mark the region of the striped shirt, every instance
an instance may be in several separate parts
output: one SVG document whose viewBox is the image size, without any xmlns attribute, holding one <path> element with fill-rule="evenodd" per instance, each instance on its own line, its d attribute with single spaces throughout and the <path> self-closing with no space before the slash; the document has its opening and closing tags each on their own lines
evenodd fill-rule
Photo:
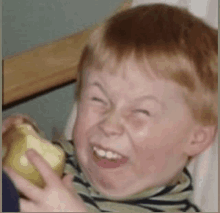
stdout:
<svg viewBox="0 0 220 213">
<path fill-rule="evenodd" d="M 64 172 L 64 174 L 68 173 L 72 173 L 74 175 L 73 182 L 73 186 L 77 191 L 78 195 L 82 198 L 86 205 L 89 212 L 135 212 L 178 212 L 200 212 L 199 208 L 191 202 L 191 199 L 193 190 L 192 183 L 192 179 L 190 174 L 186 168 L 183 170 L 182 175 L 178 184 L 170 186 L 158 187 L 152 189 L 148 189 L 140 193 L 118 200 L 112 200 L 100 194 L 89 182 L 86 178 L 81 169 L 79 165 L 77 160 L 76 153 L 74 149 L 73 141 L 66 141 L 57 141 L 52 143 L 58 145 L 65 151 L 66 157 L 66 162 Z"/>
</svg>

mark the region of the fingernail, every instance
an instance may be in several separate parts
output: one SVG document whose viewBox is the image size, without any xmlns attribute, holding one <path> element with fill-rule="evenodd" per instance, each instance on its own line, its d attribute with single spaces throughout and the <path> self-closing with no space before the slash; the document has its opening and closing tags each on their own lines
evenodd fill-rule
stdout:
<svg viewBox="0 0 220 213">
<path fill-rule="evenodd" d="M 70 179 L 74 178 L 74 175 L 73 174 L 68 172 L 66 175 L 69 176 Z"/>
<path fill-rule="evenodd" d="M 69 174 L 71 180 L 72 178 L 73 180 L 74 176 L 73 174 Z"/>
<path fill-rule="evenodd" d="M 30 148 L 31 149 L 28 149 L 25 153 L 26 156 L 30 156 L 36 154 L 36 151 L 34 149 Z"/>
<path fill-rule="evenodd" d="M 6 127 L 2 126 L 2 132 L 5 132 L 6 131 Z"/>
</svg>

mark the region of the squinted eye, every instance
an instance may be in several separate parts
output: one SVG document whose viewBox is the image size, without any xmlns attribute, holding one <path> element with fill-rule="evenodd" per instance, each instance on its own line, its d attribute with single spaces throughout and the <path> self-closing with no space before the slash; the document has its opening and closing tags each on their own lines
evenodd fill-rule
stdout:
<svg viewBox="0 0 220 213">
<path fill-rule="evenodd" d="M 135 111 L 135 112 L 140 113 L 142 113 L 148 116 L 150 116 L 150 112 L 146 110 L 138 109 L 136 110 Z"/>
<path fill-rule="evenodd" d="M 96 97 L 92 97 L 92 101 L 100 102 L 101 103 L 106 104 L 104 100 L 101 99 Z"/>
</svg>

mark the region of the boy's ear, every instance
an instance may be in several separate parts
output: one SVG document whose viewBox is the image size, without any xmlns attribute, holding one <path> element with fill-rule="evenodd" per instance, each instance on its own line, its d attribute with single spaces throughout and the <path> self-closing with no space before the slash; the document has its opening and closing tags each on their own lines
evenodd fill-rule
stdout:
<svg viewBox="0 0 220 213">
<path fill-rule="evenodd" d="M 193 130 L 192 135 L 190 142 L 189 140 L 186 146 L 186 154 L 191 157 L 193 157 L 201 153 L 207 149 L 207 148 L 213 144 L 217 131 L 217 127 L 215 126 L 198 126 Z"/>
</svg>

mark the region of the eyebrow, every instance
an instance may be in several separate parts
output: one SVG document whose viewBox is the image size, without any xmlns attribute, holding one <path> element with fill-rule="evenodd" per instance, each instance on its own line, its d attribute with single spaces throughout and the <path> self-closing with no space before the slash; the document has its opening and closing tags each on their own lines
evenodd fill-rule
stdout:
<svg viewBox="0 0 220 213">
<path fill-rule="evenodd" d="M 95 82 L 91 84 L 91 86 L 95 86 L 99 88 L 100 88 L 100 89 L 108 98 L 108 95 L 100 83 L 96 82 Z"/>
<path fill-rule="evenodd" d="M 167 108 L 165 103 L 161 101 L 156 97 L 152 95 L 145 95 L 137 99 L 141 100 L 140 99 L 146 100 L 144 99 L 150 99 L 155 101 L 160 104 L 163 108 Z"/>
<path fill-rule="evenodd" d="M 146 99 L 150 99 L 155 101 L 160 104 L 163 108 L 167 108 L 164 102 L 160 101 L 159 99 L 152 95 L 145 95 L 143 96 L 138 98 L 135 100 L 140 99 L 138 100 L 143 99 L 143 100 Z M 92 83 L 91 86 L 95 86 L 99 88 L 100 88 L 101 91 L 108 97 L 109 97 L 105 90 L 104 89 L 101 84 L 96 81 L 97 82 Z"/>
</svg>

